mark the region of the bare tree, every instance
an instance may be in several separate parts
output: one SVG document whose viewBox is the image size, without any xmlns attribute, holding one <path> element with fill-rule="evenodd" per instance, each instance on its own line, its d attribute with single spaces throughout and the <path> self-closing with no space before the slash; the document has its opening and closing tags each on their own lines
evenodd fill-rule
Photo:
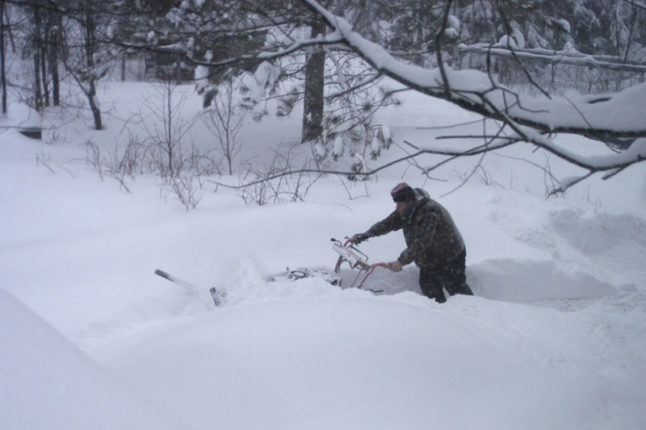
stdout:
<svg viewBox="0 0 646 430">
<path fill-rule="evenodd" d="M 178 92 L 178 85 L 169 80 L 154 84 L 155 91 L 159 101 L 155 103 L 147 103 L 141 116 L 154 118 L 155 127 L 142 121 L 142 126 L 146 133 L 149 141 L 155 170 L 166 180 L 171 180 L 185 172 L 190 161 L 189 151 L 187 147 L 186 136 L 189 132 L 193 122 L 182 119 L 181 113 L 185 105 L 186 97 Z"/>
<path fill-rule="evenodd" d="M 236 88 L 232 77 L 220 86 L 220 90 L 213 99 L 211 104 L 205 113 L 205 123 L 214 136 L 219 150 L 225 159 L 229 175 L 233 175 L 233 163 L 234 159 L 240 150 L 240 144 L 238 136 L 244 116 L 239 108 L 237 108 L 234 96 Z"/>
</svg>

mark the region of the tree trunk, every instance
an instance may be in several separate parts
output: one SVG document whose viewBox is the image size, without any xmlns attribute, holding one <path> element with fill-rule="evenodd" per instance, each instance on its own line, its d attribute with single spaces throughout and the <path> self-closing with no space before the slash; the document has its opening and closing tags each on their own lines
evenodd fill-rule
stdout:
<svg viewBox="0 0 646 430">
<path fill-rule="evenodd" d="M 36 51 L 33 55 L 34 79 L 34 107 L 36 111 L 41 111 L 42 107 L 42 98 L 40 76 L 40 71 L 39 56 Z"/>
<path fill-rule="evenodd" d="M 87 88 L 86 95 L 88 98 L 90 108 L 93 115 L 95 130 L 103 130 L 102 123 L 101 113 L 96 98 L 96 83 L 97 79 L 95 75 L 96 72 L 95 67 L 94 55 L 96 51 L 96 25 L 94 19 L 93 0 L 86 0 L 85 23 L 85 47 L 87 74 Z"/>
<path fill-rule="evenodd" d="M 0 84 L 2 92 L 2 113 L 5 114 L 7 113 L 7 86 L 6 82 L 5 45 L 5 40 L 4 36 L 5 30 L 4 20 L 5 10 L 5 0 L 0 0 L 0 69 Z"/>
<path fill-rule="evenodd" d="M 40 59 L 40 46 L 42 42 L 40 35 L 41 22 L 40 15 L 40 8 L 38 4 L 33 6 L 34 20 L 33 47 L 34 84 L 34 106 L 37 111 L 41 111 L 42 107 L 41 76 Z"/>
<path fill-rule="evenodd" d="M 322 126 L 324 107 L 324 75 L 325 53 L 320 47 L 316 47 L 314 52 L 310 53 L 307 57 L 305 69 L 305 83 L 304 104 L 302 134 L 302 142 L 313 142 L 320 138 L 323 129 Z M 312 38 L 325 33 L 325 23 L 321 18 L 317 17 L 312 24 L 311 32 Z"/>
<path fill-rule="evenodd" d="M 40 56 L 41 76 L 42 86 L 44 98 L 44 106 L 50 106 L 49 89 L 48 83 L 47 64 L 47 48 L 44 41 L 41 41 L 40 46 L 38 51 Z"/>
<path fill-rule="evenodd" d="M 50 38 L 51 46 L 50 46 L 48 59 L 49 63 L 49 70 L 51 74 L 53 106 L 60 106 L 60 88 L 59 65 L 59 53 L 62 48 L 61 46 L 62 40 L 61 36 L 62 20 L 62 16 L 57 12 L 52 12 L 53 16 L 52 19 L 54 23 L 50 29 L 48 36 Z"/>
<path fill-rule="evenodd" d="M 93 116 L 95 129 L 98 130 L 103 130 L 102 122 L 102 118 L 100 109 L 96 99 L 96 91 L 95 80 L 91 79 L 89 83 L 89 90 L 87 94 L 88 99 L 91 111 Z"/>
<path fill-rule="evenodd" d="M 54 106 L 60 106 L 60 80 L 58 66 L 58 58 L 59 40 L 57 35 L 56 38 L 53 42 L 53 46 L 51 48 L 49 60 L 50 65 L 49 69 L 50 69 L 52 84 L 52 101 Z"/>
</svg>

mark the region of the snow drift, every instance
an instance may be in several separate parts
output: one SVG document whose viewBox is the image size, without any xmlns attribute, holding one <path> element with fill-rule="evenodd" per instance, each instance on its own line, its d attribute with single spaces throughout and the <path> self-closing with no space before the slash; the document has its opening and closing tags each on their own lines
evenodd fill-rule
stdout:
<svg viewBox="0 0 646 430">
<path fill-rule="evenodd" d="M 105 360 L 122 374 L 198 428 L 239 429 L 427 429 L 482 429 L 608 428 L 602 390 L 592 390 L 579 379 L 547 370 L 539 362 L 517 351 L 516 347 L 500 336 L 494 336 L 455 317 L 438 306 L 405 295 L 397 300 L 354 296 L 346 297 L 290 300 L 225 309 L 150 337 L 129 339 L 129 346 L 120 351 L 113 350 Z M 461 297 L 452 299 L 464 307 L 479 299 Z"/>
<path fill-rule="evenodd" d="M 4 429 L 19 430 L 37 429 L 42 430 L 82 430 L 147 429 L 154 430 L 187 428 L 165 411 L 154 407 L 150 402 L 128 390 L 111 375 L 70 343 L 30 310 L 0 289 L 0 314 L 4 320 L 0 327 L 0 341 L 3 351 L 0 361 L 0 424 Z"/>
</svg>

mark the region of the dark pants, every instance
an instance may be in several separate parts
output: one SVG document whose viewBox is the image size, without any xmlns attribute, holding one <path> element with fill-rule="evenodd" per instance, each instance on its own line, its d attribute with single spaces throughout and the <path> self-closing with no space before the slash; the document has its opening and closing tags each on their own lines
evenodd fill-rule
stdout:
<svg viewBox="0 0 646 430">
<path fill-rule="evenodd" d="M 465 262 L 466 252 L 464 251 L 454 259 L 441 267 L 427 268 L 420 268 L 420 274 L 419 283 L 423 294 L 428 297 L 435 300 L 439 303 L 444 303 L 446 299 L 443 289 L 446 289 L 450 295 L 460 294 L 469 295 L 473 295 L 472 291 L 466 282 L 465 269 Z"/>
</svg>

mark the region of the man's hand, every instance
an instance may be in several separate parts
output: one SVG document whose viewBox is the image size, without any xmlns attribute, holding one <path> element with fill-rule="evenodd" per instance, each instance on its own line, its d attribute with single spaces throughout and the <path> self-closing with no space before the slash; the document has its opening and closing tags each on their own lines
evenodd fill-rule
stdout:
<svg viewBox="0 0 646 430">
<path fill-rule="evenodd" d="M 403 266 L 399 260 L 395 260 L 395 261 L 388 263 L 388 267 L 389 267 L 391 271 L 395 272 L 399 272 L 402 270 Z"/>
<path fill-rule="evenodd" d="M 360 243 L 368 239 L 368 237 L 369 237 L 367 233 L 360 233 L 354 235 L 348 239 L 348 242 L 358 245 Z"/>
</svg>

